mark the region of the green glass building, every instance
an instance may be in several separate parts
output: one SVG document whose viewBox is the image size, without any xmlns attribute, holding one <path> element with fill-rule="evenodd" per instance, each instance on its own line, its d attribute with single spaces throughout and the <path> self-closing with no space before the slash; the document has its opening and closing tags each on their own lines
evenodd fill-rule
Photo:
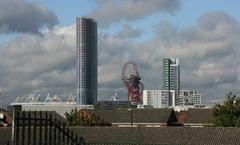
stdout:
<svg viewBox="0 0 240 145">
<path fill-rule="evenodd" d="M 165 90 L 175 90 L 177 97 L 180 93 L 180 68 L 178 59 L 166 58 L 163 61 L 163 84 L 162 89 Z"/>
</svg>

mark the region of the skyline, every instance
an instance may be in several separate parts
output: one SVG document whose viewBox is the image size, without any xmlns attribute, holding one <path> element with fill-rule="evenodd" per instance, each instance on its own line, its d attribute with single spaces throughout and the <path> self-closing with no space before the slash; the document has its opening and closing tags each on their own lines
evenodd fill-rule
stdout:
<svg viewBox="0 0 240 145">
<path fill-rule="evenodd" d="M 99 60 L 98 69 L 99 95 L 100 99 L 108 99 L 117 90 L 123 93 L 119 95 L 128 94 L 121 81 L 121 71 L 123 64 L 129 60 L 135 60 L 139 66 L 139 71 L 146 89 L 161 89 L 162 62 L 163 58 L 170 57 L 179 59 L 181 67 L 181 75 L 182 89 L 197 89 L 202 95 L 203 104 L 212 104 L 223 101 L 225 91 L 232 91 L 238 95 L 240 94 L 239 86 L 240 82 L 239 52 L 240 28 L 240 17 L 238 10 L 239 1 L 224 2 L 215 0 L 211 1 L 185 1 L 175 0 L 171 1 L 165 0 L 152 0 L 147 2 L 143 0 L 134 1 L 132 0 L 125 1 L 93 0 L 83 0 L 73 3 L 60 1 L 58 5 L 56 0 L 49 1 L 45 0 L 30 0 L 26 1 L 20 0 L 4 0 L 0 2 L 1 13 L 0 20 L 0 65 L 1 69 L 0 74 L 0 103 L 8 103 L 14 100 L 16 96 L 26 95 L 35 90 L 39 90 L 42 94 L 49 92 L 53 94 L 63 95 L 67 95 L 75 89 L 74 73 L 73 69 L 75 66 L 75 18 L 78 16 L 90 16 L 96 19 L 99 25 L 98 44 Z M 16 4 L 19 6 L 15 8 L 15 13 L 10 12 Z M 32 13 L 36 17 L 31 17 Z"/>
</svg>

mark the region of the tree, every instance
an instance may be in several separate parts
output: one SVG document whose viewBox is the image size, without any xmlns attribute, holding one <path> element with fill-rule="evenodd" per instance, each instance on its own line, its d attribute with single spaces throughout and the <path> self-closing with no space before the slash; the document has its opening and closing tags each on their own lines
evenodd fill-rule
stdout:
<svg viewBox="0 0 240 145">
<path fill-rule="evenodd" d="M 81 110 L 77 112 L 76 109 L 74 112 L 73 110 L 69 113 L 65 113 L 66 119 L 67 117 L 68 125 L 73 126 L 111 126 L 111 123 L 105 122 L 105 121 L 100 119 L 100 117 L 95 115 L 96 114 L 90 114 L 86 112 L 83 110 Z"/>
<path fill-rule="evenodd" d="M 213 115 L 214 116 L 213 123 L 215 126 L 230 127 L 240 127 L 240 98 L 238 98 L 230 92 L 226 94 L 226 100 L 221 104 L 216 104 L 214 108 Z"/>
<path fill-rule="evenodd" d="M 73 110 L 72 109 L 70 113 L 67 113 L 66 111 L 65 115 L 68 122 L 68 125 L 72 126 L 77 125 L 76 119 L 77 121 L 76 109 L 75 111 Z"/>
</svg>

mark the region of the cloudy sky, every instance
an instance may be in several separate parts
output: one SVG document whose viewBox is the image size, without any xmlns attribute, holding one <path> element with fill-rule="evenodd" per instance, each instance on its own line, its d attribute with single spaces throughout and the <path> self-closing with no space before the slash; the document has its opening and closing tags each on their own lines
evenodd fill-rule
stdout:
<svg viewBox="0 0 240 145">
<path fill-rule="evenodd" d="M 94 17 L 98 23 L 98 95 L 98 100 L 108 100 L 114 92 L 118 92 L 121 99 L 126 99 L 126 91 L 120 79 L 121 71 L 123 64 L 129 60 L 133 60 L 137 62 L 142 80 L 146 89 L 161 89 L 162 62 L 163 58 L 168 57 L 179 58 L 181 67 L 181 85 L 182 89 L 198 89 L 202 95 L 202 103 L 210 105 L 223 100 L 225 92 L 231 91 L 240 96 L 240 27 L 239 0 L 232 0 L 228 1 L 220 0 L 122 0 L 77 0 L 70 1 L 50 0 L 0 0 L 0 104 L 7 104 L 12 101 L 18 96 L 25 96 L 37 90 L 43 97 L 48 93 L 64 96 L 68 95 L 75 90 L 75 73 L 74 69 L 75 65 L 75 16 L 81 16 Z"/>
</svg>

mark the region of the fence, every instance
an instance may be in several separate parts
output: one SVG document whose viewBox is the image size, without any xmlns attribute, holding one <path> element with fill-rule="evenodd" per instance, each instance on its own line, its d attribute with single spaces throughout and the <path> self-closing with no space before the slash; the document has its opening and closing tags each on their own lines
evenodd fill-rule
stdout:
<svg viewBox="0 0 240 145">
<path fill-rule="evenodd" d="M 13 144 L 16 145 L 71 145 L 85 145 L 84 140 L 83 138 L 76 135 L 71 131 L 69 129 L 62 121 L 56 119 L 56 117 L 53 117 L 52 112 L 45 112 L 39 111 L 41 112 L 33 111 L 16 111 L 15 113 L 15 117 L 14 124 L 15 122 Z"/>
<path fill-rule="evenodd" d="M 12 143 L 8 142 L 7 145 L 150 145 L 150 144 L 128 143 L 100 143 L 102 142 L 96 143 L 86 143 L 83 137 L 76 135 L 66 126 L 64 122 L 59 119 L 56 118 L 52 113 L 53 112 L 31 111 L 15 111 L 14 124 L 15 124 L 13 129 L 14 129 L 13 141 Z"/>
</svg>

